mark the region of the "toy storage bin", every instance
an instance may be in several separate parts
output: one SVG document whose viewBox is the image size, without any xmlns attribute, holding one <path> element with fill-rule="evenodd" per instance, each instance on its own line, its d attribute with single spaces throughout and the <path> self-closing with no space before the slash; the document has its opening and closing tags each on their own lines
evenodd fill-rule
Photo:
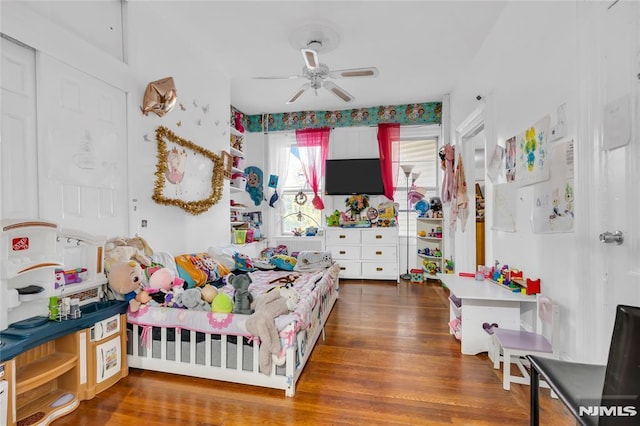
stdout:
<svg viewBox="0 0 640 426">
<path fill-rule="evenodd" d="M 235 229 L 234 232 L 235 240 L 235 244 L 245 244 L 246 242 L 247 230 L 245 229 Z"/>
<path fill-rule="evenodd" d="M 423 269 L 419 269 L 415 268 L 410 270 L 410 281 L 413 283 L 422 283 L 424 280 L 424 273 Z"/>
<path fill-rule="evenodd" d="M 245 243 L 250 243 L 254 241 L 254 229 L 246 229 Z"/>
</svg>

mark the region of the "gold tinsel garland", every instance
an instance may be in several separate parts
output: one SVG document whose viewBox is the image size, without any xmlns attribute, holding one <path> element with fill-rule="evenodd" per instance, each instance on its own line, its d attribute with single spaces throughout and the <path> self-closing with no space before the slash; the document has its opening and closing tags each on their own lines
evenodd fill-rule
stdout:
<svg viewBox="0 0 640 426">
<path fill-rule="evenodd" d="M 201 147 L 190 141 L 178 136 L 164 126 L 160 126 L 156 129 L 157 151 L 157 157 L 158 161 L 155 174 L 156 177 L 152 199 L 159 204 L 176 206 L 181 208 L 191 214 L 196 215 L 203 213 L 219 201 L 223 194 L 224 171 L 222 157 L 208 150 Z M 186 201 L 174 198 L 166 198 L 163 194 L 165 183 L 165 174 L 167 171 L 167 157 L 168 153 L 167 146 L 165 139 L 176 144 L 189 149 L 211 160 L 213 164 L 210 195 L 205 199 L 194 201 Z"/>
</svg>

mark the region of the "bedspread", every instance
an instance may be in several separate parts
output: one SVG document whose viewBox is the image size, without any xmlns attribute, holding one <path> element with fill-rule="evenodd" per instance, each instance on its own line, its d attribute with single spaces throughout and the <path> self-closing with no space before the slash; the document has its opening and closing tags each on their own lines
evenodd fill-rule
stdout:
<svg viewBox="0 0 640 426">
<path fill-rule="evenodd" d="M 148 328 L 152 326 L 192 330 L 209 334 L 216 334 L 252 337 L 246 328 L 245 323 L 249 315 L 229 313 L 218 313 L 184 309 L 143 305 L 137 312 L 128 312 L 128 322 Z M 337 278 L 339 271 L 338 264 L 334 264 L 324 271 L 305 273 L 297 273 L 299 277 L 292 286 L 299 292 L 299 300 L 294 311 L 276 318 L 275 325 L 279 331 L 284 330 L 289 324 L 294 323 L 293 332 L 308 329 L 313 323 L 314 319 L 313 314 L 315 306 L 320 302 L 323 295 L 334 291 L 333 284 Z M 255 297 L 278 285 L 270 281 L 292 274 L 286 271 L 256 271 L 250 273 L 252 280 L 249 290 Z M 218 290 L 233 296 L 233 287 L 227 285 Z"/>
</svg>

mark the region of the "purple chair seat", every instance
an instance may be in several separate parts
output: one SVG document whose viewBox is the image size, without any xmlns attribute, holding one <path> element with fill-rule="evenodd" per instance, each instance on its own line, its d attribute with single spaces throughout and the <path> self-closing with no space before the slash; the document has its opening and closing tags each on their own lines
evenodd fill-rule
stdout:
<svg viewBox="0 0 640 426">
<path fill-rule="evenodd" d="M 501 346 L 507 349 L 524 351 L 537 352 L 552 353 L 553 351 L 550 342 L 546 339 L 542 335 L 530 332 L 497 328 L 494 331 L 494 335 L 498 340 Z"/>
</svg>

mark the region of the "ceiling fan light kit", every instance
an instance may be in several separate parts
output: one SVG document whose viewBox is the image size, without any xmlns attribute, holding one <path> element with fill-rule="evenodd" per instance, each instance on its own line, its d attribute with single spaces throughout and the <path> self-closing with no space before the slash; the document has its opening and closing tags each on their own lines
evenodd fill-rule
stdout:
<svg viewBox="0 0 640 426">
<path fill-rule="evenodd" d="M 259 79 L 282 79 L 303 78 L 309 81 L 304 84 L 288 99 L 287 104 L 295 103 L 307 90 L 313 89 L 316 96 L 319 88 L 324 88 L 338 98 L 347 103 L 352 102 L 355 98 L 344 89 L 328 79 L 375 77 L 379 74 L 377 68 L 373 67 L 347 69 L 332 71 L 324 64 L 320 63 L 317 52 L 327 52 L 335 48 L 339 40 L 337 32 L 327 26 L 315 26 L 313 27 L 302 27 L 294 31 L 289 39 L 292 46 L 301 52 L 305 66 L 302 71 L 302 75 L 281 77 L 255 77 Z"/>
</svg>

